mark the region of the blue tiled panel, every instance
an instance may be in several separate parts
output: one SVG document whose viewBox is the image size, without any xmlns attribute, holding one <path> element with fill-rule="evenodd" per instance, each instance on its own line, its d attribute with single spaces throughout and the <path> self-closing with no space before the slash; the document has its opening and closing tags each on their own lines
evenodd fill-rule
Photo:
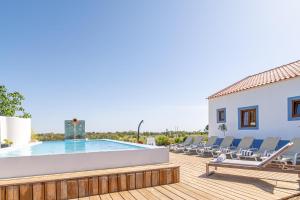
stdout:
<svg viewBox="0 0 300 200">
<path fill-rule="evenodd" d="M 253 143 L 251 147 L 251 148 L 255 148 L 259 149 L 263 141 L 263 139 L 254 139 Z"/>
<path fill-rule="evenodd" d="M 224 138 L 217 138 L 217 139 L 214 145 L 220 145 Z"/>
<path fill-rule="evenodd" d="M 236 138 L 233 140 L 232 146 L 237 147 L 239 144 L 241 140 L 242 139 Z"/>
<path fill-rule="evenodd" d="M 289 141 L 290 140 L 280 140 L 276 148 L 277 151 L 279 149 L 286 145 Z"/>
<path fill-rule="evenodd" d="M 65 120 L 65 139 L 75 139 L 73 138 L 80 139 L 85 138 L 85 120 L 78 120 L 78 124 L 75 126 L 73 122 L 73 120 Z"/>
<path fill-rule="evenodd" d="M 264 140 L 262 139 L 254 139 L 253 144 L 252 142 L 251 148 L 255 148 L 259 149 Z M 277 145 L 276 150 L 277 150 L 281 148 L 289 142 L 291 141 L 288 140 L 280 140 L 278 144 Z M 233 146 L 237 147 L 241 141 L 241 139 L 239 138 L 235 138 L 233 141 L 232 146 Z M 220 145 L 222 142 L 224 138 L 217 138 L 215 145 Z"/>
</svg>

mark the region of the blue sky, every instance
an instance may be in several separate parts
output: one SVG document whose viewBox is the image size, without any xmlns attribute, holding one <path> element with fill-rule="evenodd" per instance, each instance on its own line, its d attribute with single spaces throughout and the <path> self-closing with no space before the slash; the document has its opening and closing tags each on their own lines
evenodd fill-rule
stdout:
<svg viewBox="0 0 300 200">
<path fill-rule="evenodd" d="M 66 0 L 40 1 L 0 1 L 0 65 L 1 83 L 7 86 L 11 91 L 18 90 L 26 96 L 25 107 L 32 115 L 32 126 L 36 132 L 63 132 L 63 120 L 75 118 L 86 119 L 87 131 L 110 131 L 135 130 L 139 120 L 144 119 L 143 131 L 162 131 L 166 129 L 193 130 L 203 129 L 208 122 L 206 97 L 220 89 L 244 77 L 279 65 L 288 63 L 299 59 L 300 45 L 299 37 L 300 33 L 300 1 L 264 1 L 260 0 L 246 1 L 153 0 L 149 1 L 131 0 L 94 1 Z"/>
</svg>

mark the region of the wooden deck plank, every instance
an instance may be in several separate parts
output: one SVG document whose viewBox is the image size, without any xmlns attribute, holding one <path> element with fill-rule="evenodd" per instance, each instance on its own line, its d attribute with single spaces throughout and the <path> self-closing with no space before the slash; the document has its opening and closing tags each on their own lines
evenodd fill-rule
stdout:
<svg viewBox="0 0 300 200">
<path fill-rule="evenodd" d="M 141 194 L 141 193 L 136 190 L 130 190 L 132 191 L 128 191 L 135 199 L 140 200 L 147 200 L 147 198 Z"/>
<path fill-rule="evenodd" d="M 202 188 L 200 189 L 199 189 L 200 187 L 197 188 L 192 186 L 193 185 L 188 185 L 181 183 L 179 184 L 168 185 L 164 186 L 164 187 L 170 190 L 172 188 L 180 192 L 192 197 L 196 199 L 226 199 L 224 196 L 216 194 L 213 194 L 213 195 L 209 192 L 203 192 L 208 190 Z"/>
<path fill-rule="evenodd" d="M 32 200 L 33 196 L 32 195 L 32 185 L 30 184 L 22 184 L 24 185 L 20 185 L 20 200 Z"/>
<path fill-rule="evenodd" d="M 6 190 L 5 187 L 0 187 L 0 200 L 5 200 L 6 198 L 6 193 L 5 195 Z"/>
<path fill-rule="evenodd" d="M 137 200 L 132 194 L 127 191 L 123 191 L 118 193 L 121 195 L 124 200 Z"/>
<path fill-rule="evenodd" d="M 117 192 L 118 190 L 118 176 L 116 175 L 110 175 L 108 181 L 109 179 L 109 191 L 110 193 Z"/>
<path fill-rule="evenodd" d="M 90 200 L 90 198 L 88 197 L 82 197 L 78 198 L 78 200 Z"/>
<path fill-rule="evenodd" d="M 160 200 L 158 197 L 149 191 L 145 189 L 138 189 L 138 193 L 139 192 L 148 200 Z"/>
<path fill-rule="evenodd" d="M 8 188 L 7 186 L 6 193 L 6 199 L 9 200 L 18 200 L 19 198 L 19 187 L 17 186 L 9 186 Z"/>
<path fill-rule="evenodd" d="M 56 198 L 56 182 L 52 181 L 50 182 L 45 183 L 45 200 L 56 200 L 57 196 Z"/>
<path fill-rule="evenodd" d="M 111 198 L 114 200 L 124 200 L 120 194 L 118 193 L 110 193 Z"/>
<path fill-rule="evenodd" d="M 136 189 L 144 188 L 142 187 L 144 187 L 144 173 L 140 172 L 135 174 L 136 180 L 135 179 Z"/>
<path fill-rule="evenodd" d="M 159 199 L 162 200 L 170 200 L 172 199 L 167 196 L 163 194 L 157 190 L 153 187 L 150 188 L 146 188 L 146 190 L 150 192 Z"/>
<path fill-rule="evenodd" d="M 183 198 L 177 195 L 177 194 L 166 189 L 161 186 L 156 186 L 155 189 L 159 191 L 159 192 L 173 200 L 183 200 L 185 199 L 194 200 L 194 199 L 190 197 L 188 198 Z"/>
<path fill-rule="evenodd" d="M 93 195 L 95 196 L 91 196 L 90 195 L 89 200 L 101 200 L 100 196 L 98 195 Z"/>
<path fill-rule="evenodd" d="M 33 184 L 33 200 L 44 200 L 45 196 L 45 194 L 44 185 L 40 183 L 35 183 L 37 184 Z"/>
<path fill-rule="evenodd" d="M 165 185 L 161 187 L 171 192 L 184 199 L 191 200 L 195 200 L 196 198 L 196 200 L 200 198 L 204 199 L 203 196 L 204 195 L 195 194 L 195 195 L 190 192 L 186 193 L 177 189 L 173 187 L 172 186 L 177 185 L 179 184 L 175 184 L 171 186 L 168 186 L 170 185 Z M 215 199 L 217 199 L 216 197 Z"/>
<path fill-rule="evenodd" d="M 89 194 L 90 196 L 99 194 L 99 182 L 98 177 L 91 177 L 93 178 L 89 178 Z"/>
<path fill-rule="evenodd" d="M 89 196 L 89 179 L 87 178 L 82 178 L 84 179 L 79 179 L 78 182 L 78 194 L 79 198 L 85 197 Z"/>
<path fill-rule="evenodd" d="M 102 194 L 104 195 L 100 195 L 101 200 L 113 200 L 110 195 L 111 194 Z"/>
<path fill-rule="evenodd" d="M 77 180 L 68 180 L 67 183 L 67 195 L 68 199 L 74 199 L 79 197 L 78 182 Z"/>
</svg>

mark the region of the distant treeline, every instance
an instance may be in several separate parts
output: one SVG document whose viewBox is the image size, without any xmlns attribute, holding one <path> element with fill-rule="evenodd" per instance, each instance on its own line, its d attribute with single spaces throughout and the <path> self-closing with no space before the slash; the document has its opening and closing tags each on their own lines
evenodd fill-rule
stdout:
<svg viewBox="0 0 300 200">
<path fill-rule="evenodd" d="M 167 132 L 144 132 L 140 134 L 140 142 L 144 143 L 146 142 L 146 138 L 150 136 L 155 137 L 157 144 L 161 145 L 165 145 L 170 144 L 182 142 L 188 135 L 202 135 L 207 138 L 207 133 L 205 132 L 197 131 L 193 132 L 181 131 L 169 131 Z M 91 139 L 108 139 L 125 141 L 132 142 L 137 142 L 137 132 L 133 131 L 128 131 L 126 132 L 87 132 L 86 134 L 86 138 Z M 44 133 L 40 134 L 33 134 L 31 138 L 35 141 L 51 141 L 64 140 L 64 134 L 60 133 Z"/>
</svg>

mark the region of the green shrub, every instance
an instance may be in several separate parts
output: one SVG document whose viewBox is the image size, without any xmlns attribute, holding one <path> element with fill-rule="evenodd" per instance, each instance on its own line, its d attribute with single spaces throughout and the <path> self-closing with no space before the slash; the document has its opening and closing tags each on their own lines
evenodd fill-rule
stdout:
<svg viewBox="0 0 300 200">
<path fill-rule="evenodd" d="M 180 132 L 169 132 L 168 136 L 164 134 L 166 133 L 159 133 L 147 132 L 140 135 L 140 139 L 139 140 L 145 144 L 146 142 L 147 137 L 152 136 L 150 137 L 155 137 L 157 145 L 166 145 L 183 142 L 187 137 L 188 136 L 200 135 L 204 137 L 206 141 L 207 139 L 207 134 L 200 132 L 186 132 L 182 131 Z M 110 139 L 114 140 L 125 141 L 135 143 L 137 142 L 137 133 L 133 131 L 129 131 L 125 132 L 90 132 L 86 133 L 86 138 L 91 139 Z M 32 141 L 51 141 L 64 140 L 64 134 L 60 133 L 60 134 L 51 133 L 39 134 L 32 132 Z"/>
<path fill-rule="evenodd" d="M 184 142 L 188 136 L 186 135 L 182 138 L 182 142 Z"/>
<path fill-rule="evenodd" d="M 169 145 L 170 144 L 169 137 L 168 137 L 164 135 L 159 135 L 161 136 L 158 136 L 155 138 L 156 142 L 157 145 L 160 146 L 165 145 Z"/>
<path fill-rule="evenodd" d="M 5 144 L 9 146 L 10 146 L 14 143 L 9 139 L 4 139 L 4 144 Z"/>
<path fill-rule="evenodd" d="M 183 139 L 182 137 L 179 137 L 175 138 L 174 144 L 175 143 L 178 144 L 176 143 L 180 143 L 184 140 Z"/>
</svg>

